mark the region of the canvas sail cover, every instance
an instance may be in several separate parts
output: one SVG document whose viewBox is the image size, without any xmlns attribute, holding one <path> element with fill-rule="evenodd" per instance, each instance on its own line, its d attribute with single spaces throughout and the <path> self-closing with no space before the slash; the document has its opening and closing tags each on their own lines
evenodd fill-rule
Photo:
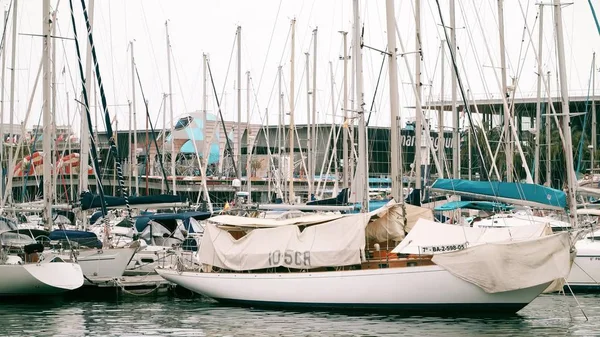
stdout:
<svg viewBox="0 0 600 337">
<path fill-rule="evenodd" d="M 569 232 L 564 232 L 556 234 L 522 241 L 510 241 L 498 243 L 490 243 L 473 247 L 458 251 L 433 256 L 432 261 L 447 270 L 455 276 L 478 286 L 488 293 L 495 293 L 526 288 L 563 279 L 569 275 L 571 266 Z"/>
<path fill-rule="evenodd" d="M 545 224 L 500 228 L 475 228 L 443 224 L 420 219 L 403 241 L 392 251 L 396 253 L 419 254 L 433 254 L 432 261 L 450 272 L 457 277 L 481 287 L 485 292 L 492 293 L 519 289 L 550 282 L 568 276 L 571 264 L 569 234 L 566 232 L 549 236 L 551 229 Z"/>
<path fill-rule="evenodd" d="M 461 195 L 483 200 L 488 200 L 541 208 L 562 210 L 566 208 L 567 204 L 566 192 L 537 184 L 515 183 L 495 181 L 472 181 L 460 179 L 437 179 L 431 187 L 431 191 Z"/>
<path fill-rule="evenodd" d="M 215 216 L 209 219 L 209 222 L 221 226 L 243 227 L 254 228 L 266 228 L 279 227 L 291 225 L 308 225 L 321 223 L 337 219 L 344 216 L 341 214 L 308 214 L 303 216 L 279 220 L 280 219 L 258 218 L 247 217 L 228 215 L 223 215 Z"/>
<path fill-rule="evenodd" d="M 547 224 L 539 224 L 499 228 L 492 228 L 486 227 L 478 228 L 438 223 L 424 219 L 419 219 L 415 225 L 406 237 L 393 251 L 394 253 L 434 255 L 467 248 L 488 243 L 501 242 L 515 240 L 523 240 L 535 238 L 551 233 L 551 230 Z"/>
<path fill-rule="evenodd" d="M 321 224 L 307 227 L 300 231 L 299 227 L 295 225 L 253 230 L 237 241 L 229 232 L 218 227 L 213 224 L 207 224 L 201 245 L 199 257 L 200 263 L 230 270 L 239 271 L 262 269 L 282 266 L 290 268 L 307 269 L 329 266 L 341 266 L 357 264 L 361 264 L 361 253 L 365 245 L 365 228 L 369 218 L 369 214 L 357 214 L 347 216 Z"/>
<path fill-rule="evenodd" d="M 390 203 L 379 209 L 369 213 L 372 220 L 368 224 L 366 230 L 366 235 L 369 240 L 374 240 L 377 242 L 381 242 L 389 240 L 396 241 L 400 241 L 405 237 L 405 233 L 408 233 L 419 219 L 423 219 L 433 221 L 433 212 L 429 209 L 408 204 L 403 205 L 406 213 L 406 223 L 404 220 L 402 205 L 390 200 Z"/>
</svg>

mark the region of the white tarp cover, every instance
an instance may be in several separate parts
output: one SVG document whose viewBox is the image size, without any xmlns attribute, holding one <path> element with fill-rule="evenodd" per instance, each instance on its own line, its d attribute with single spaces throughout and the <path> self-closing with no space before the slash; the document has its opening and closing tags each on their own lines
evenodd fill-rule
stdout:
<svg viewBox="0 0 600 337">
<path fill-rule="evenodd" d="M 447 270 L 455 276 L 478 286 L 488 293 L 495 293 L 526 288 L 568 277 L 571 265 L 569 232 L 561 233 L 527 240 L 485 244 L 449 253 L 434 255 L 432 261 Z"/>
<path fill-rule="evenodd" d="M 354 214 L 322 224 L 306 227 L 301 233 L 298 226 L 293 225 L 254 230 L 237 240 L 227 231 L 219 228 L 213 224 L 207 224 L 201 245 L 199 257 L 201 263 L 227 269 L 238 271 L 261 269 L 281 266 L 300 269 L 305 269 L 329 266 L 339 266 L 361 264 L 361 253 L 365 245 L 365 228 L 370 214 Z"/>
<path fill-rule="evenodd" d="M 366 235 L 369 240 L 374 240 L 377 242 L 381 242 L 389 240 L 400 241 L 404 238 L 405 232 L 409 232 L 413 227 L 419 218 L 433 221 L 433 212 L 429 209 L 407 204 L 404 205 L 406 213 L 406 227 L 404 223 L 402 205 L 392 201 L 379 210 L 369 213 L 373 216 L 379 217 L 368 223 L 366 230 Z"/>
<path fill-rule="evenodd" d="M 415 225 L 406 237 L 393 251 L 394 253 L 415 254 L 436 254 L 463 249 L 487 243 L 502 242 L 514 240 L 523 240 L 540 237 L 552 231 L 546 224 L 526 225 L 522 226 L 499 228 L 477 228 L 439 223 L 424 219 L 419 219 Z"/>
<path fill-rule="evenodd" d="M 208 222 L 219 225 L 226 226 L 258 228 L 263 228 L 278 227 L 292 225 L 306 225 L 322 223 L 328 221 L 338 219 L 345 215 L 340 214 L 309 214 L 304 216 L 278 220 L 279 219 L 257 218 L 227 215 L 221 215 L 209 218 Z"/>
</svg>

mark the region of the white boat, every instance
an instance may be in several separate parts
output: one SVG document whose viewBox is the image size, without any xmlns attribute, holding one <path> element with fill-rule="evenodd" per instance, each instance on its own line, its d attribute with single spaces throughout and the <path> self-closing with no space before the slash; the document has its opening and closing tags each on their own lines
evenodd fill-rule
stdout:
<svg viewBox="0 0 600 337">
<path fill-rule="evenodd" d="M 553 281 L 567 276 L 570 268 L 569 236 L 567 232 L 544 236 L 548 228 L 542 225 L 526 226 L 516 228 L 480 229 L 441 224 L 422 219 L 409 221 L 409 227 L 416 223 L 406 238 L 390 252 L 381 250 L 380 244 L 366 246 L 365 236 L 369 242 L 384 242 L 387 238 L 398 240 L 404 220 L 399 217 L 400 205 L 387 206 L 382 211 L 353 215 L 314 224 L 315 216 L 304 222 L 296 218 L 296 224 L 264 228 L 260 219 L 252 226 L 245 218 L 236 223 L 232 217 L 209 218 L 200 248 L 199 260 L 204 265 L 202 271 L 186 271 L 170 269 L 157 269 L 158 273 L 168 281 L 221 302 L 255 306 L 340 309 L 383 310 L 411 313 L 418 311 L 453 311 L 460 313 L 470 311 L 517 312 L 545 290 Z M 226 229 L 235 230 L 236 226 L 250 233 L 236 240 Z M 230 225 L 223 225 L 221 219 L 226 219 Z"/>
<path fill-rule="evenodd" d="M 83 276 L 81 268 L 78 264 L 65 262 L 59 257 L 47 252 L 43 252 L 43 246 L 27 235 L 18 231 L 15 223 L 5 217 L 0 217 L 0 297 L 7 296 L 19 296 L 57 294 L 82 287 L 83 281 Z"/>
<path fill-rule="evenodd" d="M 128 247 L 122 248 L 98 249 L 82 249 L 77 251 L 77 261 L 81 267 L 85 278 L 85 285 L 95 285 L 99 283 L 112 281 L 123 276 L 128 265 L 132 258 L 139 248 L 137 241 Z"/>
<path fill-rule="evenodd" d="M 576 242 L 577 253 L 572 266 L 571 272 L 567 280 L 568 285 L 575 291 L 600 291 L 600 242 L 595 238 L 595 234 L 592 234 L 592 237 L 583 239 Z"/>
<path fill-rule="evenodd" d="M 548 286 L 550 282 L 519 290 L 491 294 L 471 283 L 464 281 L 438 266 L 434 266 L 329 272 L 281 273 L 272 274 L 179 272 L 171 269 L 157 269 L 158 273 L 167 280 L 195 292 L 225 303 L 265 307 L 358 310 L 378 310 L 408 312 L 419 311 L 454 311 L 458 313 L 467 311 L 476 312 L 488 311 L 499 312 L 516 312 L 532 301 Z"/>
<path fill-rule="evenodd" d="M 84 281 L 81 267 L 75 263 L 62 262 L 62 260 L 51 259 L 38 263 L 16 264 L 0 264 L 0 296 L 2 297 L 57 294 L 76 289 L 82 286 Z"/>
</svg>

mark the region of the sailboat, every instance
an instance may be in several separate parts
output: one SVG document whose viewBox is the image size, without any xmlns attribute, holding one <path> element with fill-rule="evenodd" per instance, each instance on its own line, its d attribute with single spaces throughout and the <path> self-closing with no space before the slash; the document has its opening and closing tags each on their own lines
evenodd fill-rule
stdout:
<svg viewBox="0 0 600 337">
<path fill-rule="evenodd" d="M 199 260 L 203 266 L 200 271 L 157 269 L 159 275 L 176 284 L 224 303 L 265 307 L 375 311 L 391 311 L 404 313 L 450 311 L 455 313 L 474 312 L 516 312 L 533 300 L 556 279 L 567 277 L 571 265 L 569 233 L 547 235 L 547 226 L 535 225 L 512 229 L 480 229 L 433 223 L 431 211 L 410 219 L 402 209 L 408 206 L 393 201 L 378 210 L 367 213 L 368 205 L 366 189 L 366 161 L 360 159 L 357 174 L 362 175 L 363 186 L 354 186 L 357 199 L 363 201 L 362 213 L 328 218 L 313 215 L 280 222 L 234 217 L 221 221 L 220 217 L 208 219 L 200 247 Z M 359 138 L 359 158 L 365 158 L 364 133 Z M 393 0 L 386 3 L 389 21 L 393 14 Z M 358 23 L 358 1 L 354 0 L 355 23 Z M 360 24 L 355 24 L 356 36 L 360 36 Z M 357 79 L 357 90 L 362 90 L 362 83 Z M 360 51 L 354 51 L 358 54 L 357 63 L 360 68 Z"/>
<path fill-rule="evenodd" d="M 58 294 L 81 287 L 84 281 L 81 267 L 77 264 L 66 262 L 58 256 L 44 251 L 44 247 L 33 239 L 24 230 L 18 230 L 16 224 L 9 219 L 1 217 L 0 222 L 0 297 L 13 296 L 45 295 Z"/>
<path fill-rule="evenodd" d="M 52 254 L 43 253 L 44 247 L 29 236 L 19 231 L 16 225 L 6 218 L 2 218 L 0 222 L 0 296 L 20 296 L 56 294 L 79 288 L 83 283 L 83 275 L 80 266 L 75 263 L 70 263 Z M 48 19 L 51 14 L 48 1 L 44 1 L 44 26 L 45 34 L 43 46 L 44 53 L 43 57 L 44 73 L 48 73 L 49 50 L 48 45 L 50 24 L 53 20 Z M 50 147 L 50 112 L 47 98 L 44 102 L 44 148 Z M 44 164 L 44 184 L 50 184 L 50 160 Z M 51 214 L 51 206 L 49 200 L 49 191 L 45 191 L 44 206 L 46 214 Z M 45 82 L 45 88 L 49 88 L 49 82 Z M 44 76 L 46 80 L 50 76 Z"/>
<path fill-rule="evenodd" d="M 392 311 L 406 313 L 421 311 L 464 311 L 516 312 L 533 300 L 555 279 L 566 277 L 570 269 L 569 236 L 567 232 L 541 237 L 547 227 L 538 225 L 521 227 L 517 229 L 479 229 L 440 224 L 424 219 L 412 220 L 407 226 L 415 225 L 404 240 L 392 250 L 381 249 L 387 242 L 400 239 L 404 233 L 401 205 L 393 203 L 375 212 L 349 215 L 322 222 L 318 219 L 302 222 L 302 218 L 293 219 L 297 224 L 271 224 L 268 228 L 254 218 L 236 222 L 231 216 L 226 226 L 208 220 L 200 248 L 199 261 L 204 264 L 202 271 L 185 271 L 173 269 L 157 269 L 158 274 L 167 280 L 223 303 L 264 307 Z M 501 270 L 493 266 L 500 262 Z"/>
</svg>

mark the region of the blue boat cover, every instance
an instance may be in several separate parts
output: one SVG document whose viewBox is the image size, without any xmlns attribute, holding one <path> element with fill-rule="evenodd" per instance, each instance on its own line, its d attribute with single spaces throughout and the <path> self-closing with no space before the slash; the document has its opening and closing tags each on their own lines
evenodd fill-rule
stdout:
<svg viewBox="0 0 600 337">
<path fill-rule="evenodd" d="M 483 201 L 452 201 L 436 207 L 435 207 L 434 211 L 450 211 L 458 209 L 471 209 L 487 211 L 500 211 L 509 210 L 515 207 L 503 203 Z"/>
<path fill-rule="evenodd" d="M 102 242 L 98 238 L 96 234 L 92 232 L 72 230 L 55 230 L 50 232 L 48 236 L 50 240 L 66 240 L 76 242 L 83 246 L 94 248 L 102 248 Z"/>
<path fill-rule="evenodd" d="M 197 220 L 203 220 L 208 219 L 211 215 L 211 213 L 207 212 L 189 211 L 191 212 L 171 213 L 159 213 L 142 215 L 135 218 L 135 225 L 138 232 L 142 232 L 151 220 L 160 223 L 171 231 L 175 230 L 177 221 L 178 219 L 183 221 L 184 227 L 189 233 L 194 233 L 193 228 L 190 224 L 190 218 L 193 218 Z"/>
<path fill-rule="evenodd" d="M 434 191 L 468 196 L 482 200 L 498 201 L 508 203 L 550 209 L 565 209 L 567 205 L 567 200 L 566 193 L 560 190 L 555 189 L 535 184 L 502 182 L 496 181 L 472 181 L 460 179 L 437 179 L 432 185 L 431 190 Z"/>
<path fill-rule="evenodd" d="M 186 201 L 182 197 L 175 195 L 171 195 L 161 194 L 163 195 L 145 196 L 129 196 L 129 205 L 135 205 L 152 204 L 161 203 L 177 203 Z M 87 192 L 86 192 L 81 195 L 80 203 L 81 201 L 81 209 L 84 210 L 101 207 L 101 201 L 100 196 Z M 106 207 L 113 207 L 125 205 L 125 198 L 110 196 L 105 196 Z"/>
</svg>

